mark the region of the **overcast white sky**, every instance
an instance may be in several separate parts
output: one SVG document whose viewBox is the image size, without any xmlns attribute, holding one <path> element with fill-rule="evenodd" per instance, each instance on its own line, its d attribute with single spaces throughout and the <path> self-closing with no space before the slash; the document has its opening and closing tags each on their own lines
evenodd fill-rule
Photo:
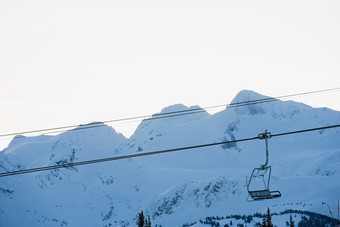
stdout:
<svg viewBox="0 0 340 227">
<path fill-rule="evenodd" d="M 0 0 L 0 134 L 113 119 L 154 113 L 169 105 L 178 103 L 205 106 L 229 103 L 240 90 L 249 89 L 270 96 L 276 96 L 336 87 L 340 87 L 340 1 L 295 1 L 224 1 L 174 0 L 164 1 L 60 0 L 56 1 L 40 0 Z M 339 110 L 340 91 L 295 99 L 316 107 L 324 106 Z M 120 123 L 112 126 L 127 136 L 133 132 L 135 124 Z M 2 143 L 6 138 L 0 138 Z"/>
</svg>

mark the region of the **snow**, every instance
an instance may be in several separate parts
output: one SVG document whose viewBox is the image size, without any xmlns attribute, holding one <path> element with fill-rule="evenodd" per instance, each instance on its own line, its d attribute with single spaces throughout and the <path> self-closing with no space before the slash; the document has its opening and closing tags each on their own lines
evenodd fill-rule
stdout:
<svg viewBox="0 0 340 227">
<path fill-rule="evenodd" d="M 250 90 L 241 90 L 234 98 L 231 103 L 232 104 L 242 103 L 244 102 L 262 100 L 267 99 L 271 99 L 271 97 L 265 96 Z"/>
<path fill-rule="evenodd" d="M 271 190 L 281 190 L 282 198 L 256 202 L 247 202 L 246 178 L 254 168 L 264 163 L 265 157 L 265 148 L 263 139 L 221 146 L 216 146 L 96 164 L 0 178 L 0 226 L 135 226 L 137 214 L 140 210 L 152 217 L 152 223 L 164 226 L 181 226 L 186 223 L 196 223 L 192 226 L 206 226 L 198 221 L 209 216 L 251 215 L 257 212 L 264 214 L 269 206 L 273 212 L 278 213 L 288 209 L 313 211 L 329 215 L 326 203 L 335 211 L 339 197 L 340 185 L 340 128 L 269 138 L 269 163 L 272 167 Z M 0 154 L 0 168 L 1 172 L 30 168 L 109 157 L 140 152 L 145 152 L 253 137 L 267 130 L 273 134 L 316 127 L 339 124 L 340 120 L 340 112 L 325 108 L 313 108 L 301 103 L 277 101 L 254 105 L 230 106 L 218 113 L 211 115 L 204 111 L 194 114 L 160 118 L 160 114 L 200 108 L 196 106 L 188 107 L 178 104 L 164 108 L 161 112 L 143 121 L 129 139 L 118 133 L 112 128 L 101 123 L 96 123 L 96 127 L 83 130 L 71 130 L 55 136 L 17 137 Z M 243 90 L 234 98 L 233 103 L 269 98 L 255 92 Z M 290 216 L 285 214 L 272 217 L 274 224 L 283 227 Z M 221 224 L 228 224 L 230 220 L 222 220 Z M 239 220 L 233 219 L 234 227 Z M 253 224 L 262 221 L 253 219 Z M 298 214 L 296 220 L 302 219 Z"/>
</svg>

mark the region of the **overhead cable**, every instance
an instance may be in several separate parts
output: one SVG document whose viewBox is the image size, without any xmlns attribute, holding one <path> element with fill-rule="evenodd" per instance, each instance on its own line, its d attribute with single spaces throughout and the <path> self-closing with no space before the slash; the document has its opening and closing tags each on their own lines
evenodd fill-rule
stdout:
<svg viewBox="0 0 340 227">
<path fill-rule="evenodd" d="M 195 149 L 214 146 L 233 143 L 242 142 L 259 139 L 261 137 L 257 136 L 255 137 L 247 138 L 229 141 L 225 141 L 213 143 L 197 145 L 190 146 L 177 148 L 153 151 L 149 152 L 137 153 L 119 156 L 91 160 L 78 162 L 68 163 L 56 165 L 42 167 L 26 169 L 1 173 L 0 172 L 0 177 L 10 176 L 29 173 L 51 170 L 63 168 L 68 168 L 78 166 L 111 161 L 126 159 L 153 155 L 165 153 Z M 275 134 L 271 134 L 271 137 L 283 136 L 314 131 L 323 130 L 340 127 L 340 124 L 336 125 L 333 125 L 321 127 L 307 129 L 287 132 Z"/>
<path fill-rule="evenodd" d="M 205 110 L 218 108 L 225 107 L 232 108 L 250 105 L 279 101 L 286 98 L 300 96 L 308 95 L 325 92 L 329 92 L 340 91 L 340 87 L 338 88 L 333 88 L 313 91 L 293 94 L 274 97 L 270 97 L 261 99 L 238 102 L 228 104 L 224 104 L 190 109 L 184 110 L 174 111 L 162 113 L 158 113 L 150 115 L 146 115 L 109 120 L 98 122 L 93 122 L 88 124 L 74 125 L 65 126 L 49 128 L 17 132 L 9 133 L 5 134 L 1 134 L 0 137 L 4 137 L 11 136 L 21 135 L 46 132 L 45 134 L 49 134 L 63 132 L 70 130 L 83 130 L 93 128 L 107 126 L 104 124 L 118 122 L 134 120 L 138 120 L 142 119 L 146 121 L 153 120 L 161 119 L 199 113 L 205 112 Z M 22 138 L 21 136 L 17 138 Z"/>
</svg>

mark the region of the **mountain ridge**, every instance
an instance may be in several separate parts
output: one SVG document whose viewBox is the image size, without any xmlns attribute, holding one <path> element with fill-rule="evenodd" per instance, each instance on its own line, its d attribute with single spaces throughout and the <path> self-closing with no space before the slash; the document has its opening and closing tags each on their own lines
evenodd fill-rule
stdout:
<svg viewBox="0 0 340 227">
<path fill-rule="evenodd" d="M 319 131 L 269 139 L 269 162 L 273 169 L 271 187 L 282 192 L 282 198 L 252 203 L 245 202 L 247 195 L 245 178 L 250 175 L 251 170 L 264 162 L 265 157 L 264 142 L 259 140 L 171 153 L 84 166 L 1 178 L 0 183 L 0 197 L 3 202 L 0 206 L 0 219 L 8 226 L 15 226 L 27 223 L 37 226 L 76 226 L 134 226 L 137 213 L 141 210 L 152 217 L 152 222 L 164 226 L 178 226 L 210 216 L 233 214 L 252 214 L 256 212 L 265 213 L 267 206 L 277 213 L 287 209 L 302 209 L 328 214 L 324 203 L 332 204 L 337 198 L 340 185 L 337 180 L 340 174 L 340 129 L 331 129 L 323 131 Z M 340 123 L 340 113 L 329 109 L 316 109 L 301 103 L 278 100 L 274 102 L 261 103 L 254 105 L 231 106 L 213 115 L 203 112 L 192 114 L 154 120 L 145 119 L 129 139 L 116 132 L 112 127 L 106 126 L 82 130 L 73 130 L 54 136 L 19 139 L 0 153 L 0 170 L 5 171 L 109 157 L 128 153 L 145 152 L 253 137 L 267 129 L 273 133 L 278 133 Z M 266 97 L 251 91 L 243 90 L 234 99 L 238 102 L 252 98 Z M 196 109 L 200 107 L 194 106 L 175 105 L 164 109 L 160 112 Z M 14 218 L 18 214 L 23 217 L 19 220 Z M 157 114 L 153 114 L 152 118 L 157 118 Z"/>
</svg>

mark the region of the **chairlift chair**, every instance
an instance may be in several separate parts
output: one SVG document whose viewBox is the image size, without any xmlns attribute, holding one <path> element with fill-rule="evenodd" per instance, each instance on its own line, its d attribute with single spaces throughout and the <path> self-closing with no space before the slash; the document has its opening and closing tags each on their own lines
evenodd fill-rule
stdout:
<svg viewBox="0 0 340 227">
<path fill-rule="evenodd" d="M 248 196 L 247 201 L 263 200 L 268 199 L 278 198 L 282 196 L 281 195 L 280 191 L 270 191 L 269 187 L 270 183 L 271 173 L 271 166 L 268 166 L 268 140 L 271 136 L 271 134 L 265 130 L 265 133 L 262 133 L 258 135 L 259 139 L 265 139 L 266 149 L 266 163 L 257 168 L 254 168 L 249 179 L 248 181 L 247 179 L 247 184 Z M 256 179 L 261 179 L 263 182 L 263 187 L 260 189 L 251 190 L 252 181 L 252 180 Z M 248 198 L 251 197 L 251 199 Z"/>
</svg>

